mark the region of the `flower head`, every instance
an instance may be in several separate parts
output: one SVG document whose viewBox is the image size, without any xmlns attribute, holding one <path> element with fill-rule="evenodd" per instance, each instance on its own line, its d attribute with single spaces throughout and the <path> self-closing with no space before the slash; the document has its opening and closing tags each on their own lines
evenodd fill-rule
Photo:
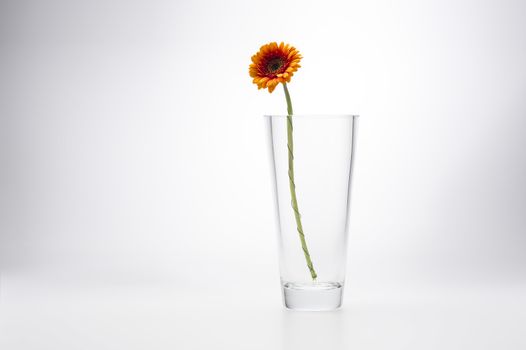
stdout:
<svg viewBox="0 0 526 350">
<path fill-rule="evenodd" d="M 271 93 L 279 83 L 289 82 L 295 71 L 300 67 L 299 63 L 302 57 L 297 49 L 289 45 L 282 42 L 278 45 L 275 41 L 261 47 L 258 53 L 252 56 L 252 62 L 249 67 L 249 74 L 253 79 L 253 83 L 257 84 L 258 89 L 265 88 Z"/>
</svg>

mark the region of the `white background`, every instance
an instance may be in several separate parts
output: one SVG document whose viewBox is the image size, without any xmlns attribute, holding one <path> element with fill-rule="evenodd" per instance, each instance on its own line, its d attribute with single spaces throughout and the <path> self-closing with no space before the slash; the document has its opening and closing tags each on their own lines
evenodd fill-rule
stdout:
<svg viewBox="0 0 526 350">
<path fill-rule="evenodd" d="M 64 1 L 1 0 L 0 11 L 0 347 L 8 349 L 236 349 L 313 348 L 408 349 L 525 348 L 526 296 L 526 3 L 522 1 L 273 1 Z M 347 285 L 343 310 L 331 313 L 294 313 L 281 309 L 269 160 L 262 114 L 286 112 L 282 91 L 258 91 L 247 74 L 250 57 L 266 42 L 283 40 L 296 46 L 305 57 L 290 86 L 296 113 L 360 113 L 353 191 Z"/>
</svg>

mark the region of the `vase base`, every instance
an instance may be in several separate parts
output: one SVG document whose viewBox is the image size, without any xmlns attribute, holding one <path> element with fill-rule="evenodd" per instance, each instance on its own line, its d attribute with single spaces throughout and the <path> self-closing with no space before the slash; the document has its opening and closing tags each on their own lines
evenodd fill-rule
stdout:
<svg viewBox="0 0 526 350">
<path fill-rule="evenodd" d="M 284 300 L 284 304 L 286 308 L 299 311 L 328 311 L 337 309 L 341 306 L 342 300 L 343 285 L 341 283 L 333 282 L 315 282 L 307 283 L 285 282 L 282 285 Z"/>
</svg>

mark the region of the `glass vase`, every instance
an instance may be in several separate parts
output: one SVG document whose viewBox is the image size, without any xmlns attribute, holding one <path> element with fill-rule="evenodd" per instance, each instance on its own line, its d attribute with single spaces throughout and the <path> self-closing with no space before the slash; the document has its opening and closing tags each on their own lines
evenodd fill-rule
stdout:
<svg viewBox="0 0 526 350">
<path fill-rule="evenodd" d="M 341 305 L 344 287 L 348 229 L 351 180 L 357 115 L 304 115 L 284 116 L 265 116 L 269 132 L 274 174 L 274 183 L 278 229 L 280 276 L 285 308 L 289 309 L 315 311 L 338 309 Z"/>
</svg>

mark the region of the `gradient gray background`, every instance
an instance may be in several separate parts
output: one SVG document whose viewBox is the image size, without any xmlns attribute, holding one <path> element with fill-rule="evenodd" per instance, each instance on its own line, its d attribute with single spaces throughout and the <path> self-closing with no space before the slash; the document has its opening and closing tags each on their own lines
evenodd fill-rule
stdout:
<svg viewBox="0 0 526 350">
<path fill-rule="evenodd" d="M 43 348 L 158 348 L 266 348 L 324 345 L 366 348 L 452 348 L 504 346 L 509 349 L 526 347 L 519 330 L 526 316 L 526 1 L 327 1 L 323 3 L 303 1 L 0 1 L 0 256 L 1 280 L 0 343 L 10 349 Z M 256 89 L 248 75 L 249 58 L 266 41 L 292 42 L 305 56 L 290 86 L 296 113 L 350 113 L 361 114 L 353 190 L 347 286 L 343 311 L 330 314 L 293 314 L 281 310 L 269 158 L 262 114 L 286 112 L 281 90 L 271 94 Z M 305 328 L 325 339 L 305 341 Z"/>
</svg>

